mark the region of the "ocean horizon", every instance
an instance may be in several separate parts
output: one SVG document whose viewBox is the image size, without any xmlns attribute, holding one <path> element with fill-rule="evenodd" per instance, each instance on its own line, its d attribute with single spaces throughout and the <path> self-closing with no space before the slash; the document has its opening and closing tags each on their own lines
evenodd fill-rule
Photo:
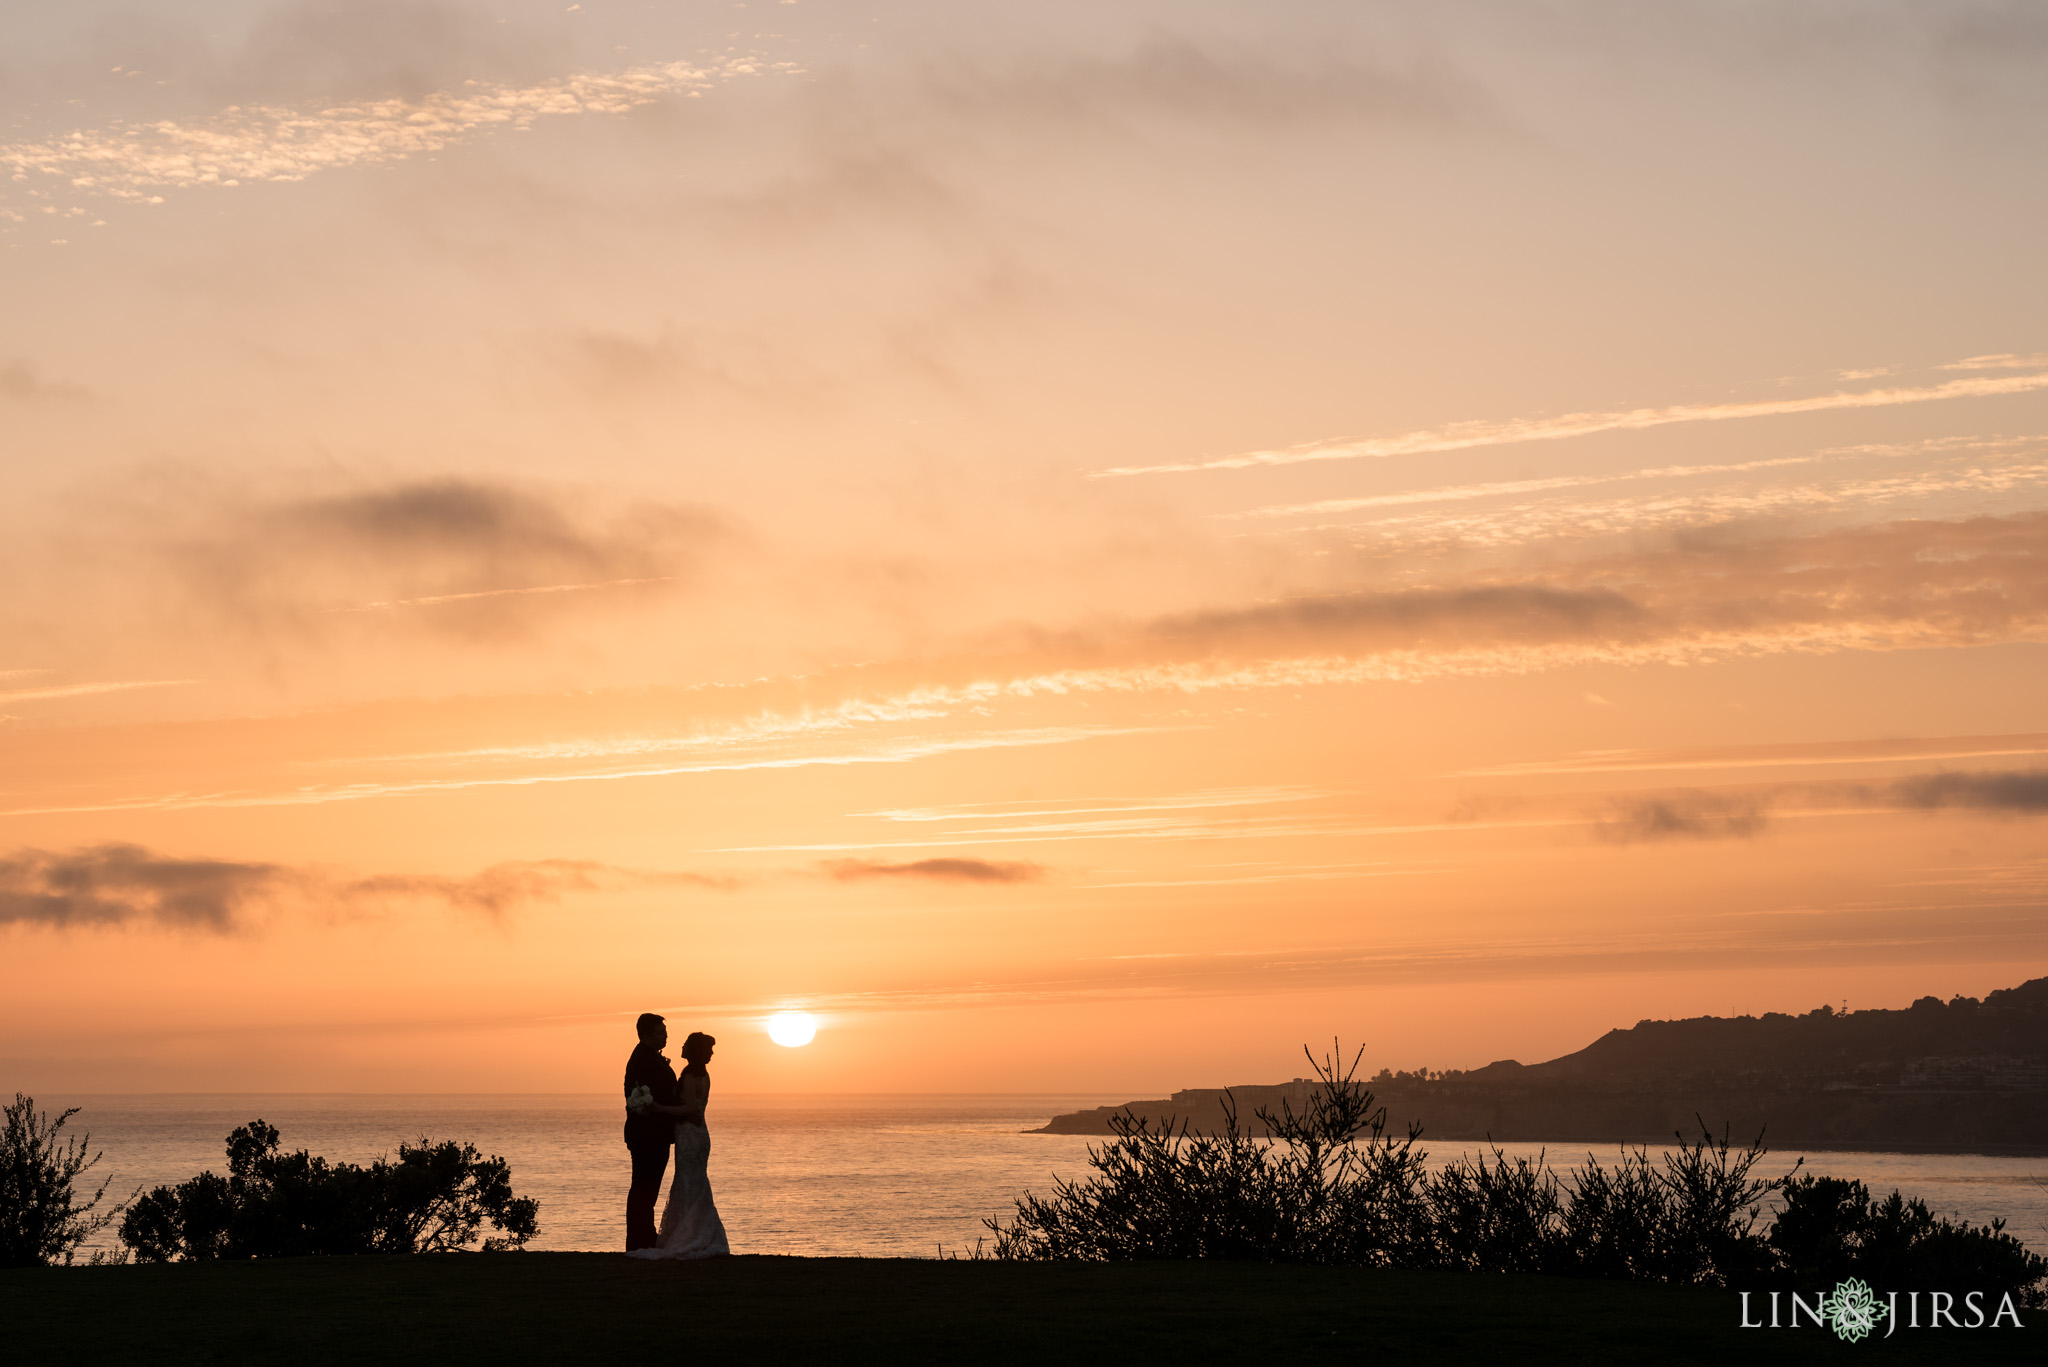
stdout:
<svg viewBox="0 0 2048 1367">
<path fill-rule="evenodd" d="M 1088 1175 L 1087 1150 L 1103 1137 L 1030 1133 L 1055 1114 L 1130 1100 L 1100 1093 L 832 1092 L 770 1093 L 715 1093 L 710 1113 L 712 1185 L 735 1252 L 821 1256 L 931 1257 L 972 1248 L 987 1216 L 1007 1216 L 1017 1195 Z M 600 1251 L 622 1248 L 627 1167 L 620 1100 L 609 1093 L 51 1092 L 37 1095 L 39 1108 L 81 1107 L 66 1132 L 88 1134 L 103 1158 L 90 1185 L 107 1182 L 109 1199 L 224 1168 L 224 1139 L 231 1129 L 259 1118 L 277 1126 L 286 1150 L 306 1149 L 334 1161 L 368 1162 L 420 1137 L 461 1141 L 508 1160 L 516 1192 L 540 1201 L 539 1250 Z M 1997 1218 L 2036 1251 L 2048 1249 L 2048 1158 L 1989 1154 L 1772 1150 L 1758 1174 L 1780 1176 L 1801 1156 L 1804 1172 L 1861 1179 L 1880 1195 L 1896 1187 L 1937 1212 L 1981 1223 Z M 1499 1144 L 1511 1156 L 1544 1154 L 1558 1168 L 1615 1157 L 1621 1145 L 1563 1140 Z M 1428 1140 L 1420 1142 L 1433 1165 L 1490 1148 L 1469 1140 Z M 110 1230 L 87 1250 L 117 1247 Z"/>
</svg>

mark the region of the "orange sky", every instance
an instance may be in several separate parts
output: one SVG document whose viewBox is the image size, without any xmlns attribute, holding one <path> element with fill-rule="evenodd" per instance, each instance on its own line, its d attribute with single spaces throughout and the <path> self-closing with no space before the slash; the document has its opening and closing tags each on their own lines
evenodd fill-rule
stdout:
<svg viewBox="0 0 2048 1367">
<path fill-rule="evenodd" d="M 295 2 L 37 10 L 0 61 L 0 868 L 0 1090 L 597 1090 L 611 1086 L 639 1010 L 719 1034 L 727 1089 L 1132 1091 L 1292 1077 L 1302 1044 L 1341 1036 L 1377 1068 L 1548 1058 L 1643 1017 L 1905 1004 L 2048 973 L 2048 297 L 2038 251 L 2048 23 L 2023 8 L 1396 5 L 504 4 Z M 810 1047 L 771 1045 L 765 1015 L 793 1005 L 822 1018 Z"/>
</svg>

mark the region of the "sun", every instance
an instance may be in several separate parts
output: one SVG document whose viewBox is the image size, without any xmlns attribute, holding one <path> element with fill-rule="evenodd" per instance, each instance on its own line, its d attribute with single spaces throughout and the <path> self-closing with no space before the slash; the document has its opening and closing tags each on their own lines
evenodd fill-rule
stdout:
<svg viewBox="0 0 2048 1367">
<path fill-rule="evenodd" d="M 785 1047 L 794 1048 L 809 1044 L 815 1036 L 817 1027 L 816 1019 L 806 1011 L 786 1010 L 771 1016 L 767 1028 L 771 1039 L 777 1044 Z"/>
</svg>

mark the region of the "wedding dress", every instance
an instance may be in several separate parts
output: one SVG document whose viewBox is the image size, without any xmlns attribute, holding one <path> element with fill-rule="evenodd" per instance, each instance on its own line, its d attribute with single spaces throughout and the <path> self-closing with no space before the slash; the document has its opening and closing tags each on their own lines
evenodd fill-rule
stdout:
<svg viewBox="0 0 2048 1367">
<path fill-rule="evenodd" d="M 631 1251 L 627 1256 L 654 1259 L 697 1259 L 730 1253 L 724 1226 L 715 1206 L 708 1178 L 709 1136 L 705 1124 L 683 1121 L 676 1123 L 675 1168 L 671 1188 L 660 1221 L 660 1239 L 653 1248 Z M 696 1068 L 685 1070 L 680 1079 L 681 1103 L 702 1115 L 709 1093 L 709 1072 Z"/>
</svg>

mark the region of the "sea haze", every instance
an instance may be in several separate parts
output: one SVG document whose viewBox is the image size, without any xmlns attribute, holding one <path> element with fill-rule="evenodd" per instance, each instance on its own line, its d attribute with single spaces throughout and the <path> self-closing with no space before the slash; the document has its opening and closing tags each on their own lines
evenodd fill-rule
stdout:
<svg viewBox="0 0 2048 1367">
<path fill-rule="evenodd" d="M 972 1246 L 986 1215 L 1004 1213 L 1025 1189 L 1048 1192 L 1054 1176 L 1083 1177 L 1092 1137 L 1028 1133 L 1056 1114 L 1116 1103 L 1124 1098 L 1078 1094 L 812 1094 L 715 1096 L 711 1113 L 713 1187 L 736 1253 L 923 1257 Z M 365 1162 L 421 1136 L 463 1140 L 510 1162 L 516 1191 L 541 1201 L 539 1249 L 606 1250 L 621 1247 L 627 1167 L 617 1099 L 584 1095 L 160 1094 L 39 1098 L 40 1105 L 82 1107 L 72 1124 L 89 1132 L 112 1194 L 185 1179 L 206 1168 L 224 1172 L 223 1139 L 232 1128 L 259 1117 L 279 1127 L 286 1149 L 306 1148 L 331 1160 Z M 1998 1218 L 2035 1249 L 2048 1249 L 2048 1159 L 1972 1155 L 1805 1152 L 1805 1171 L 1861 1179 L 1881 1194 L 1896 1186 L 1939 1212 L 1982 1222 Z M 1545 1153 L 1558 1167 L 1584 1162 L 1589 1146 L 1557 1142 L 1502 1145 L 1509 1155 Z M 1466 1141 L 1424 1142 L 1434 1161 L 1447 1161 L 1480 1148 Z M 1760 1172 L 1777 1176 L 1798 1156 L 1790 1152 L 1768 1158 Z M 1611 1161 L 1613 1145 L 1589 1149 Z"/>
</svg>

